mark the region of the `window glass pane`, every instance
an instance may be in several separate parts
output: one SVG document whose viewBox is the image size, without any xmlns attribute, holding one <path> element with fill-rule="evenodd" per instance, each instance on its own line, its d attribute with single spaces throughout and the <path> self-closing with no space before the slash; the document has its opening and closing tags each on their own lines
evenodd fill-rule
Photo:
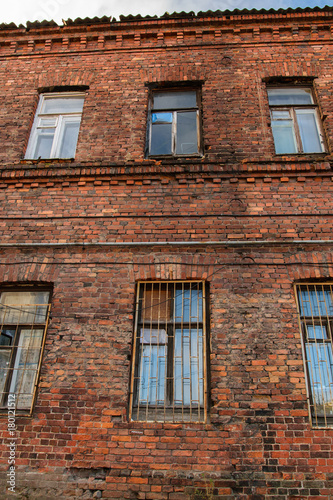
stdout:
<svg viewBox="0 0 333 500">
<path fill-rule="evenodd" d="M 152 329 L 146 328 L 144 329 L 140 329 L 140 342 L 146 344 L 165 344 L 167 341 L 166 331 L 163 329 Z"/>
<path fill-rule="evenodd" d="M 11 354 L 11 351 L 9 350 L 0 349 L 0 402 L 2 406 L 4 402 L 3 399 L 3 392 L 5 391 L 5 387 L 6 379 L 8 373 Z"/>
<path fill-rule="evenodd" d="M 0 313 L 0 320 L 2 324 L 45 323 L 47 311 L 47 306 L 37 306 L 40 304 L 48 304 L 49 296 L 49 291 L 37 291 L 35 292 L 4 292 L 1 294 Z M 7 304 L 9 307 L 5 307 Z"/>
<path fill-rule="evenodd" d="M 177 329 L 175 333 L 175 340 L 174 363 L 175 372 L 174 379 L 174 401 L 175 405 L 203 405 L 203 374 L 202 355 L 203 351 L 202 340 L 202 330 Z"/>
<path fill-rule="evenodd" d="M 177 112 L 177 127 L 176 150 L 176 154 L 193 154 L 198 152 L 197 124 L 197 114 L 194 110 L 193 112 Z"/>
<path fill-rule="evenodd" d="M 62 136 L 60 140 L 60 148 L 58 158 L 74 158 L 75 154 L 80 124 L 80 120 L 77 121 L 64 121 L 63 125 L 63 129 Z"/>
<path fill-rule="evenodd" d="M 307 317 L 326 316 L 324 317 L 333 315 L 333 307 L 331 294 L 329 289 L 324 290 L 320 287 L 315 289 L 304 289 L 300 291 L 300 303 L 301 315 Z"/>
<path fill-rule="evenodd" d="M 140 404 L 164 404 L 165 398 L 165 376 L 166 354 L 166 346 L 149 345 L 140 346 L 140 371 L 139 400 Z"/>
<path fill-rule="evenodd" d="M 272 119 L 275 120 L 288 120 L 292 121 L 291 115 L 289 110 L 274 110 L 276 109 L 272 110 Z"/>
<path fill-rule="evenodd" d="M 313 402 L 315 406 L 317 414 L 325 414 L 328 416 L 333 416 L 333 369 L 332 348 L 331 344 L 315 344 L 311 343 L 306 345 L 306 352 L 308 364 L 308 369 L 312 394 Z"/>
<path fill-rule="evenodd" d="M 269 89 L 268 91 L 269 105 L 304 105 L 313 104 L 313 100 L 312 95 L 310 89 L 292 88 L 282 88 L 278 89 Z"/>
<path fill-rule="evenodd" d="M 197 289 L 197 284 L 193 284 L 191 289 L 188 288 L 183 290 L 179 287 L 177 287 L 175 295 L 175 320 L 178 322 L 202 322 L 202 291 Z"/>
<path fill-rule="evenodd" d="M 9 346 L 13 345 L 16 329 L 11 329 L 5 328 L 1 331 L 0 340 L 0 346 Z"/>
<path fill-rule="evenodd" d="M 306 331 L 308 340 L 309 339 L 322 340 L 327 339 L 327 333 L 326 326 L 324 325 L 306 325 Z"/>
<path fill-rule="evenodd" d="M 272 130 L 274 139 L 276 154 L 286 154 L 297 153 L 296 139 L 294 133 L 293 124 L 291 120 L 279 120 L 275 121 L 272 121 Z"/>
<path fill-rule="evenodd" d="M 55 117 L 56 118 L 42 118 L 40 119 L 38 124 L 38 128 L 55 128 L 57 124 L 57 120 L 59 120 Z"/>
<path fill-rule="evenodd" d="M 54 129 L 42 129 L 37 131 L 37 135 L 36 146 L 35 151 L 33 157 L 34 159 L 41 158 L 50 158 L 51 152 L 54 136 Z"/>
<path fill-rule="evenodd" d="M 158 283 L 156 286 L 147 285 L 145 292 L 141 295 L 140 299 L 141 303 L 140 308 L 140 322 L 147 323 L 155 322 L 166 321 L 170 318 L 171 308 L 171 298 L 170 289 L 167 290 L 166 287 L 160 287 Z"/>
<path fill-rule="evenodd" d="M 152 123 L 172 123 L 173 114 L 171 112 L 167 113 L 163 112 L 165 113 L 152 113 Z"/>
<path fill-rule="evenodd" d="M 27 408 L 31 406 L 34 389 L 34 385 L 37 373 L 43 335 L 43 330 L 26 329 L 21 331 L 18 348 L 17 349 L 15 361 L 10 388 L 10 392 L 17 394 L 17 406 L 20 408 Z"/>
<path fill-rule="evenodd" d="M 84 98 L 82 97 L 75 98 L 71 97 L 53 97 L 51 98 L 45 97 L 42 105 L 41 114 L 45 113 L 46 114 L 56 114 L 82 112 L 84 100 Z"/>
<path fill-rule="evenodd" d="M 172 153 L 172 124 L 162 124 L 156 123 L 158 124 L 152 124 L 151 136 L 150 155 L 164 155 Z"/>
<path fill-rule="evenodd" d="M 303 153 L 318 153 L 322 152 L 322 148 L 321 144 L 314 110 L 296 110 L 296 114 L 301 137 L 303 149 Z"/>
<path fill-rule="evenodd" d="M 156 109 L 180 109 L 193 108 L 197 106 L 196 97 L 196 91 L 181 91 L 179 92 L 167 92 L 155 93 L 153 99 L 153 107 Z"/>
</svg>

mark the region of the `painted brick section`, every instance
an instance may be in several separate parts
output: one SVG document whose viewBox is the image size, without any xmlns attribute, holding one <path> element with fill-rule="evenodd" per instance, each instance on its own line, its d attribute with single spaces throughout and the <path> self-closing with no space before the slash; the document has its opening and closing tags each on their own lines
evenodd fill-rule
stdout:
<svg viewBox="0 0 333 500">
<path fill-rule="evenodd" d="M 332 9 L 304 12 L 205 17 L 77 25 L 0 31 L 0 60 L 2 75 L 0 116 L 3 138 L 0 147 L 0 284 L 49 284 L 53 289 L 51 317 L 48 329 L 35 407 L 31 417 L 17 416 L 16 498 L 186 500 L 201 498 L 252 500 L 331 500 L 333 488 L 332 428 L 314 429 L 310 426 L 305 376 L 294 289 L 295 282 L 333 279 L 333 241 L 332 234 L 333 192 L 332 158 L 333 122 Z M 129 421 L 128 413 L 136 282 L 140 280 L 206 280 L 209 287 L 209 423 L 161 423 Z M 205 155 L 195 158 L 145 159 L 149 83 L 188 84 L 195 82 L 202 86 L 202 135 Z M 326 154 L 275 156 L 266 86 L 272 78 L 290 78 L 313 85 L 325 131 Z M 86 95 L 75 160 L 23 160 L 40 90 L 60 87 L 87 86 Z M 9 458 L 7 416 L 0 418 L 2 463 L 1 484 L 6 485 Z"/>
</svg>

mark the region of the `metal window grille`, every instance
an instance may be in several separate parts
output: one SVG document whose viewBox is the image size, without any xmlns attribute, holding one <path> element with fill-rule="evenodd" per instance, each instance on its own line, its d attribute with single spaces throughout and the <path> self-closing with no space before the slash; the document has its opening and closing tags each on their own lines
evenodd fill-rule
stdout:
<svg viewBox="0 0 333 500">
<path fill-rule="evenodd" d="M 1 326 L 0 345 L 0 408 L 8 408 L 22 410 L 26 413 L 31 413 L 35 397 L 37 384 L 49 315 L 50 308 L 49 299 L 49 291 L 11 292 L 1 293 L 0 308 L 0 322 Z"/>
<path fill-rule="evenodd" d="M 201 281 L 189 282 L 140 282 L 137 287 L 136 310 L 130 402 L 130 416 L 131 420 L 152 421 L 182 421 L 205 422 L 207 418 L 207 382 L 205 284 Z"/>
<path fill-rule="evenodd" d="M 333 425 L 333 365 L 332 342 L 333 308 L 333 290 L 331 285 L 325 284 L 300 284 L 296 286 L 297 292 L 300 326 L 303 343 L 303 354 L 306 372 L 310 418 L 314 427 L 327 427 Z"/>
</svg>

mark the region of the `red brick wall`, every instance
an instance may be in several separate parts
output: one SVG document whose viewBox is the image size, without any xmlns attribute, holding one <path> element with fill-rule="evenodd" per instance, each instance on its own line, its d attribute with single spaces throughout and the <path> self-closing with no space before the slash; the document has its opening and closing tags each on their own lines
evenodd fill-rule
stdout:
<svg viewBox="0 0 333 500">
<path fill-rule="evenodd" d="M 304 371 L 293 284 L 300 280 L 333 279 L 332 219 L 331 155 L 275 157 L 264 78 L 273 77 L 313 77 L 329 149 L 332 143 L 332 67 L 330 15 L 319 13 L 303 17 L 241 20 L 152 21 L 145 26 L 133 22 L 113 28 L 75 27 L 1 33 L 0 58 L 3 83 L 0 87 L 1 142 L 0 219 L 0 283 L 48 283 L 53 287 L 52 317 L 48 330 L 36 405 L 32 417 L 17 417 L 17 490 L 19 498 L 91 498 L 173 500 L 198 497 L 232 499 L 331 499 L 333 482 L 332 429 L 311 430 L 308 415 Z M 210 415 L 208 424 L 173 424 L 129 422 L 128 407 L 135 282 L 148 279 L 165 280 L 206 279 L 209 284 L 210 362 Z M 156 161 L 144 159 L 149 82 L 196 81 L 202 81 L 204 158 Z M 88 85 L 75 162 L 22 160 L 38 100 L 38 89 L 62 85 Z M 3 485 L 6 481 L 8 448 L 7 419 L 0 419 L 3 439 Z"/>
</svg>

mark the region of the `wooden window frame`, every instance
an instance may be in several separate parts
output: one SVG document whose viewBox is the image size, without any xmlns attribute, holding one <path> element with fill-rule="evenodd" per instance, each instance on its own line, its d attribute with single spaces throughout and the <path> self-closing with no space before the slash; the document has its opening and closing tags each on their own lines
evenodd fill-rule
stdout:
<svg viewBox="0 0 333 500">
<path fill-rule="evenodd" d="M 36 398 L 37 390 L 40 374 L 42 359 L 44 350 L 51 305 L 50 301 L 51 299 L 52 290 L 48 287 L 30 286 L 32 287 L 21 286 L 23 287 L 7 288 L 5 287 L 0 290 L 0 331 L 1 337 L 10 337 L 2 332 L 7 331 L 12 331 L 13 335 L 11 336 L 12 342 L 9 344 L 0 344 L 0 352 L 5 351 L 9 352 L 9 357 L 8 368 L 3 370 L 4 378 L 4 383 L 3 388 L 0 388 L 0 409 L 1 413 L 7 413 L 9 409 L 15 409 L 17 413 L 30 416 L 32 413 Z M 15 303 L 7 304 L 2 303 L 2 294 L 7 292 L 21 294 L 25 292 L 44 292 L 48 294 L 48 301 L 40 304 L 24 304 L 19 301 Z M 21 391 L 23 377 L 29 373 L 29 354 L 31 355 L 35 352 L 38 356 L 38 360 L 32 363 L 37 366 L 32 369 L 32 392 L 26 393 Z M 10 390 L 19 374 L 21 369 L 22 379 L 18 390 Z M 31 346 L 31 341 L 34 337 L 35 331 L 41 331 L 40 342 Z M 29 345 L 27 348 L 24 344 L 24 332 L 30 332 Z M 18 357 L 22 352 L 25 357 L 23 371 L 17 363 L 22 360 Z M 6 320 L 11 313 L 18 316 L 17 322 Z M 20 400 L 25 398 L 31 399 L 31 404 L 20 403 Z M 21 321 L 21 316 L 25 319 L 31 315 L 32 322 Z M 35 320 L 36 316 L 43 314 L 43 321 Z"/>
<path fill-rule="evenodd" d="M 202 128 L 201 124 L 202 118 L 201 90 L 198 86 L 188 87 L 178 86 L 180 87 L 160 87 L 157 89 L 151 89 L 149 95 L 148 118 L 146 149 L 146 157 L 158 158 L 187 157 L 199 157 L 203 155 L 202 136 Z M 152 137 L 152 114 L 159 113 L 172 113 L 172 127 L 171 148 L 170 153 L 156 154 L 151 153 Z M 183 112 L 192 112 L 196 112 L 197 145 L 197 151 L 192 153 L 185 153 L 183 154 L 176 151 L 177 147 L 177 114 Z M 177 92 L 196 92 L 196 107 L 177 107 L 175 108 L 171 107 L 166 109 L 154 107 L 154 97 L 160 93 L 171 94 Z"/>
</svg>

